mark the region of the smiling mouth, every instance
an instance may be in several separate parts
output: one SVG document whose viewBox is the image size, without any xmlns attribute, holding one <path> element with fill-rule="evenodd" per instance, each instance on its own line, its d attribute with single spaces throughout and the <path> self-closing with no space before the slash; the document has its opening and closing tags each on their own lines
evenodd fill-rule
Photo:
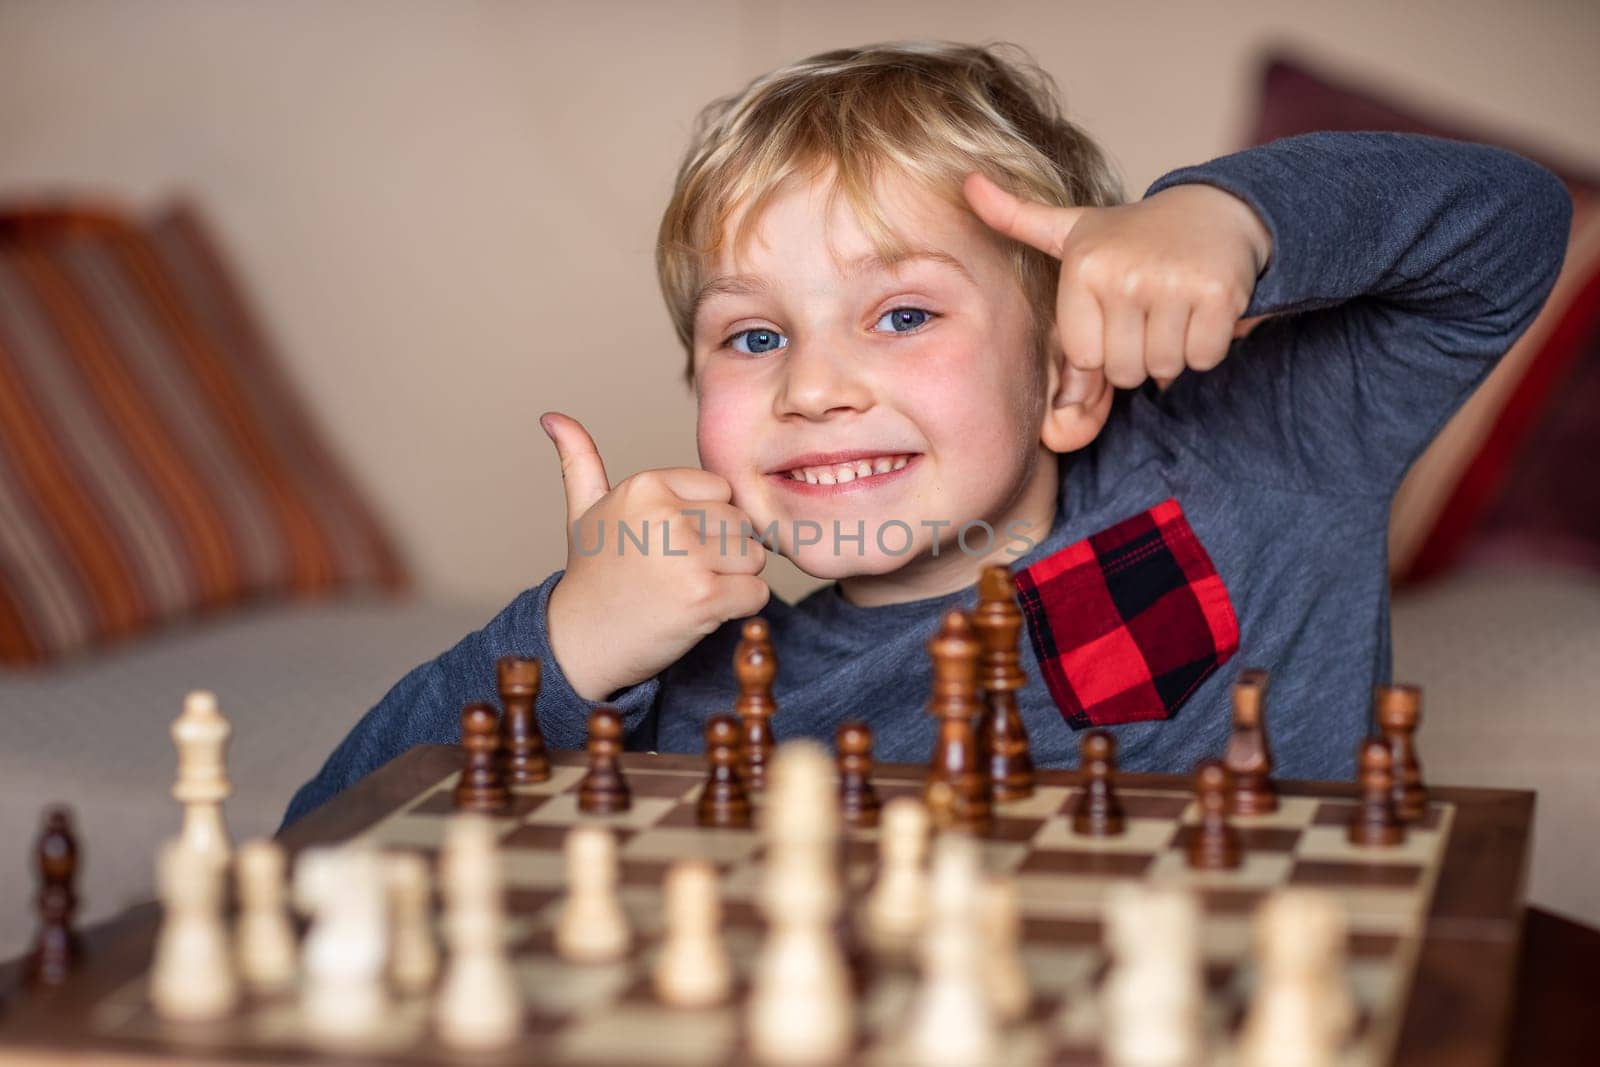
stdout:
<svg viewBox="0 0 1600 1067">
<path fill-rule="evenodd" d="M 813 485 L 838 485 L 868 479 L 904 468 L 914 454 L 887 454 L 882 456 L 864 458 L 843 463 L 795 468 L 784 472 L 780 476 L 793 481 Z"/>
</svg>

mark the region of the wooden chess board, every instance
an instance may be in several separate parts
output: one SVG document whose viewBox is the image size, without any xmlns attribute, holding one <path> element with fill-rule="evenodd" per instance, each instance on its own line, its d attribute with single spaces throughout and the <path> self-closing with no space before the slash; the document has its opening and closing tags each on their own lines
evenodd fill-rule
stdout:
<svg viewBox="0 0 1600 1067">
<path fill-rule="evenodd" d="M 1491 790 L 1435 789 L 1427 817 L 1397 849 L 1363 849 L 1345 843 L 1344 826 L 1355 792 L 1345 784 L 1281 782 L 1281 810 L 1271 815 L 1236 819 L 1247 854 L 1242 868 L 1222 873 L 1188 870 L 1182 850 L 1197 817 L 1185 778 L 1119 774 L 1117 787 L 1129 821 L 1125 836 L 1103 839 L 1078 838 L 1063 814 L 1076 782 L 1071 772 L 1041 772 L 1032 798 L 1000 806 L 982 845 L 987 868 L 1014 876 L 1023 913 L 1023 956 L 1036 996 L 1028 1018 L 1003 1034 L 1003 1063 L 1099 1063 L 1097 988 L 1107 969 L 1098 904 L 1117 880 L 1149 880 L 1195 887 L 1204 908 L 1208 1030 L 1216 1063 L 1225 1064 L 1255 977 L 1249 961 L 1252 910 L 1275 886 L 1317 886 L 1337 894 L 1349 917 L 1348 976 L 1361 1016 L 1344 1064 L 1497 1064 L 1510 1020 L 1533 794 Z M 467 1055 L 440 1047 L 430 1035 L 423 1001 L 397 1002 L 391 1040 L 354 1058 L 417 1063 L 744 1063 L 743 986 L 725 1007 L 693 1011 L 663 1006 L 650 990 L 649 972 L 661 935 L 661 881 L 673 860 L 705 857 L 721 872 L 724 935 L 738 975 L 747 977 L 763 933 L 754 895 L 763 844 L 757 831 L 700 829 L 693 808 L 705 769 L 699 757 L 627 755 L 623 761 L 634 798 L 631 810 L 611 817 L 580 816 L 575 805 L 582 755 L 560 752 L 550 781 L 517 789 L 512 809 L 496 820 L 509 893 L 510 941 L 526 992 L 526 1033 L 504 1053 Z M 349 1060 L 310 1046 L 293 1002 L 247 1003 L 228 1021 L 202 1026 L 164 1023 L 148 1007 L 144 978 L 158 915 L 146 907 L 101 932 L 89 962 L 67 987 L 15 1001 L 0 1022 L 0 1062 L 75 1061 L 84 1055 L 133 1062 Z M 353 839 L 437 855 L 462 754 L 454 747 L 425 746 L 409 753 L 287 831 L 289 849 Z M 623 902 L 636 928 L 635 949 L 624 962 L 576 965 L 556 957 L 550 938 L 563 888 L 562 835 L 581 819 L 608 823 L 618 833 Z M 858 1063 L 899 1064 L 893 1034 L 917 982 L 914 968 L 851 949 L 860 987 Z M 844 846 L 845 881 L 853 897 L 865 890 L 876 871 L 876 831 L 849 831 Z M 922 767 L 888 766 L 873 774 L 881 798 L 920 793 Z"/>
</svg>

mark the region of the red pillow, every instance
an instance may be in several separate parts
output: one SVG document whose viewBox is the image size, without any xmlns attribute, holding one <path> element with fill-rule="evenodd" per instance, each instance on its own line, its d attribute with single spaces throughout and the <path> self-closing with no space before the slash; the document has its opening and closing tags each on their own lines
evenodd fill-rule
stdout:
<svg viewBox="0 0 1600 1067">
<path fill-rule="evenodd" d="M 1408 473 L 1395 499 L 1390 528 L 1390 573 L 1396 585 L 1436 576 L 1467 561 L 1512 558 L 1580 562 L 1600 568 L 1600 477 L 1573 477 L 1600 448 L 1600 302 L 1600 177 L 1519 144 L 1517 139 L 1478 129 L 1456 120 L 1423 115 L 1373 89 L 1351 85 L 1313 71 L 1289 55 L 1276 54 L 1266 58 L 1259 111 L 1247 141 L 1252 145 L 1315 130 L 1384 130 L 1427 134 L 1498 145 L 1538 161 L 1566 181 L 1573 198 L 1573 223 L 1564 268 L 1539 316 Z"/>
</svg>

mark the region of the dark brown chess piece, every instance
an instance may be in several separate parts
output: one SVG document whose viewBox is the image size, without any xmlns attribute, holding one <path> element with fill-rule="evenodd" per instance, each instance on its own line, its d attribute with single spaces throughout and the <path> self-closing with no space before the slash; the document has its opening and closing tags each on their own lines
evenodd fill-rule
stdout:
<svg viewBox="0 0 1600 1067">
<path fill-rule="evenodd" d="M 1192 868 L 1203 870 L 1225 870 L 1240 867 L 1243 857 L 1243 849 L 1237 832 L 1228 821 L 1228 813 L 1231 774 L 1220 760 L 1207 760 L 1198 765 L 1195 775 L 1195 791 L 1201 819 L 1187 845 L 1187 863 Z"/>
<path fill-rule="evenodd" d="M 741 724 L 735 716 L 724 713 L 710 716 L 705 728 L 705 742 L 709 771 L 697 805 L 697 822 L 704 826 L 726 828 L 745 828 L 751 824 L 751 806 L 739 769 L 743 732 Z"/>
<path fill-rule="evenodd" d="M 1265 724 L 1265 707 L 1268 676 L 1263 669 L 1247 669 L 1240 672 L 1233 688 L 1233 710 L 1232 731 L 1224 755 L 1224 763 L 1232 775 L 1231 811 L 1239 815 L 1260 815 L 1278 810 L 1278 794 L 1271 777 L 1273 762 Z"/>
<path fill-rule="evenodd" d="M 466 705 L 461 714 L 462 746 L 466 754 L 466 762 L 454 793 L 455 809 L 491 814 L 504 811 L 509 804 L 510 796 L 502 774 L 501 743 L 498 717 L 492 705 L 477 702 Z"/>
<path fill-rule="evenodd" d="M 627 811 L 631 805 L 631 794 L 622 773 L 620 762 L 623 729 L 620 713 L 613 707 L 597 707 L 589 716 L 587 749 L 588 769 L 579 786 L 578 807 L 581 812 L 592 814 L 609 814 Z"/>
<path fill-rule="evenodd" d="M 1417 822 L 1427 814 L 1428 792 L 1425 786 L 1415 744 L 1415 734 L 1420 724 L 1421 710 L 1421 692 L 1417 687 L 1406 685 L 1378 686 L 1375 696 L 1377 721 L 1391 747 L 1395 780 L 1394 791 L 1396 813 L 1403 822 Z"/>
<path fill-rule="evenodd" d="M 946 828 L 979 832 L 990 824 L 991 812 L 987 782 L 980 769 L 973 722 L 979 710 L 976 685 L 979 647 L 967 612 L 953 608 L 945 614 L 939 632 L 927 643 L 933 663 L 934 683 L 928 712 L 938 720 L 938 734 L 928 777 L 929 806 L 936 819 L 946 810 Z M 938 801 L 934 785 L 941 783 L 950 791 L 947 805 Z"/>
<path fill-rule="evenodd" d="M 40 922 L 34 945 L 24 963 L 24 983 L 29 986 L 56 986 L 64 982 L 83 955 L 82 943 L 72 924 L 78 903 L 74 885 L 78 862 L 78 851 L 69 811 L 62 807 L 53 807 L 46 812 L 35 848 L 40 887 L 35 899 Z"/>
<path fill-rule="evenodd" d="M 776 711 L 773 689 L 777 666 L 768 623 L 763 618 L 751 618 L 743 624 L 740 642 L 735 652 L 734 670 L 738 691 L 734 709 L 742 721 L 744 732 L 741 769 L 746 787 L 757 792 L 764 789 L 774 745 L 769 722 Z"/>
<path fill-rule="evenodd" d="M 1018 648 L 1023 619 L 1017 604 L 1011 572 L 1003 564 L 985 566 L 978 583 L 979 603 L 972 620 L 981 646 L 979 685 L 983 693 L 984 706 L 977 733 L 982 763 L 989 780 L 991 800 L 996 803 L 1025 799 L 1033 794 L 1034 775 L 1029 738 L 1018 710 L 1016 693 L 1026 684 Z"/>
<path fill-rule="evenodd" d="M 1358 756 L 1358 772 L 1361 795 L 1360 802 L 1351 815 L 1347 835 L 1352 844 L 1376 847 L 1388 847 L 1400 844 L 1405 838 L 1405 826 L 1395 811 L 1394 792 L 1393 756 L 1389 741 L 1381 737 L 1370 737 L 1363 741 Z"/>
<path fill-rule="evenodd" d="M 1118 836 L 1125 832 L 1124 813 L 1114 789 L 1112 778 L 1115 768 L 1115 738 L 1105 730 L 1095 729 L 1087 732 L 1081 740 L 1080 768 L 1081 786 L 1073 798 L 1072 825 L 1074 833 L 1094 837 Z"/>
<path fill-rule="evenodd" d="M 870 779 L 873 761 L 873 733 L 866 723 L 852 721 L 840 725 L 835 736 L 841 813 L 846 825 L 856 828 L 871 828 L 879 824 L 880 801 Z"/>
<path fill-rule="evenodd" d="M 497 662 L 498 689 L 504 711 L 502 726 L 507 781 L 513 785 L 532 784 L 549 780 L 551 773 L 549 761 L 536 713 L 536 704 L 541 682 L 541 667 L 537 659 L 503 655 Z"/>
</svg>

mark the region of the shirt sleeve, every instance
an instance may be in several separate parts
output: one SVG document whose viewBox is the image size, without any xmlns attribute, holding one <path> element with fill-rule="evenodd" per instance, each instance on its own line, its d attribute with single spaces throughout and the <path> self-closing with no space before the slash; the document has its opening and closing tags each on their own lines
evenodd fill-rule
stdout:
<svg viewBox="0 0 1600 1067">
<path fill-rule="evenodd" d="M 1184 373 L 1156 398 L 1174 434 L 1222 474 L 1310 493 L 1390 496 L 1415 458 L 1533 320 L 1550 292 L 1564 259 L 1572 211 L 1570 194 L 1555 174 L 1519 155 L 1491 146 L 1412 134 L 1323 132 L 1288 138 L 1165 174 L 1149 187 L 1146 197 L 1176 184 L 1201 182 L 1223 189 L 1248 203 L 1272 233 L 1269 265 L 1257 280 L 1245 317 L 1273 315 L 1233 344 L 1228 358 L 1210 373 Z"/>
<path fill-rule="evenodd" d="M 487 702 L 499 707 L 495 661 L 504 654 L 535 658 L 541 662 L 541 684 L 536 706 L 540 728 L 548 745 L 558 748 L 582 748 L 586 742 L 588 714 L 601 705 L 615 708 L 622 714 L 626 738 L 653 728 L 652 715 L 660 684 L 659 676 L 612 693 L 606 701 L 588 701 L 575 693 L 551 650 L 548 630 L 547 599 L 564 572 L 559 570 L 539 585 L 522 593 L 487 624 L 438 657 L 411 670 L 357 724 L 329 756 L 319 773 L 296 792 L 282 823 L 288 825 L 415 745 L 460 743 L 460 710 L 470 702 Z"/>
</svg>

